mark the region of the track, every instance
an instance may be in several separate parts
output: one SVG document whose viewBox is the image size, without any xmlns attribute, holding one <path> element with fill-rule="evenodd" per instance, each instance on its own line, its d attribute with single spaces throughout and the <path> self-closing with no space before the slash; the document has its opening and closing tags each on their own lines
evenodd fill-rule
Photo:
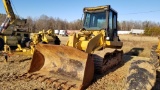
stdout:
<svg viewBox="0 0 160 90">
<path fill-rule="evenodd" d="M 123 61 L 120 65 L 116 66 L 109 70 L 105 73 L 102 75 L 95 75 L 95 79 L 92 85 L 90 86 L 89 87 L 87 90 L 94 90 L 92 89 L 97 90 L 124 90 L 126 87 L 126 83 L 129 70 L 131 63 L 136 60 L 144 60 L 148 61 L 150 59 L 148 58 L 142 57 L 138 57 L 134 56 L 124 55 L 123 57 Z"/>
<path fill-rule="evenodd" d="M 159 61 L 160 63 L 159 58 L 156 52 L 157 46 L 158 45 L 153 45 L 155 46 L 152 46 L 150 54 L 151 62 L 154 66 L 156 69 L 156 75 L 157 73 L 156 78 L 157 78 L 156 81 L 155 86 L 151 89 L 154 90 L 160 90 L 160 68 Z"/>
<path fill-rule="evenodd" d="M 117 65 L 121 62 L 122 62 L 123 51 L 122 50 L 118 50 L 107 48 L 106 49 L 99 51 L 95 51 L 93 55 L 94 65 L 95 69 L 95 73 L 99 73 L 102 74 L 109 70 L 111 68 Z"/>
</svg>

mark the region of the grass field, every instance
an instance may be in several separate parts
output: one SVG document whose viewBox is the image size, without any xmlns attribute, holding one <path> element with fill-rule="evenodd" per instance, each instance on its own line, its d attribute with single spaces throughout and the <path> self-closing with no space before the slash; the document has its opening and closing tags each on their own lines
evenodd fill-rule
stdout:
<svg viewBox="0 0 160 90">
<path fill-rule="evenodd" d="M 125 54 L 129 54 L 131 55 L 144 57 L 148 57 L 150 56 L 150 52 L 151 48 L 153 45 L 157 45 L 158 43 L 158 37 L 141 36 L 129 35 L 119 35 L 120 38 L 123 43 L 123 47 L 122 48 Z"/>
</svg>

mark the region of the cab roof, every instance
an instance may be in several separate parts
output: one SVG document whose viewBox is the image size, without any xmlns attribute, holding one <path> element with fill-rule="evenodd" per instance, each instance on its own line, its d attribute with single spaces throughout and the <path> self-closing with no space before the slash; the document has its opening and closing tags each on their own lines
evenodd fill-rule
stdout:
<svg viewBox="0 0 160 90">
<path fill-rule="evenodd" d="M 107 10 L 111 10 L 117 13 L 117 11 L 116 11 L 113 9 L 112 9 L 110 5 L 104 5 L 102 6 L 90 7 L 85 7 L 83 10 L 83 12 L 89 12 L 100 11 L 101 10 L 102 11 Z"/>
</svg>

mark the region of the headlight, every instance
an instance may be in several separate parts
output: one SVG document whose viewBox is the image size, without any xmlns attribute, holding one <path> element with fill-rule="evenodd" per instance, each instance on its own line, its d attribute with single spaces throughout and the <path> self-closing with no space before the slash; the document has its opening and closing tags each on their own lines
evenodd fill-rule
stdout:
<svg viewBox="0 0 160 90">
<path fill-rule="evenodd" d="M 111 38 L 107 37 L 106 36 L 106 40 L 109 40 Z"/>
</svg>

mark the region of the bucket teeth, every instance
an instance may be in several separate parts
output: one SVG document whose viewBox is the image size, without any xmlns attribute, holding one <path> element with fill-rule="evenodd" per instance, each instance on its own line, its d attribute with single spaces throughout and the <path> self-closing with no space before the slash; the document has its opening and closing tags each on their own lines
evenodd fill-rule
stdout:
<svg viewBox="0 0 160 90">
<path fill-rule="evenodd" d="M 50 77 L 48 77 L 44 78 L 41 82 L 46 82 L 44 81 L 50 80 Z"/>
<path fill-rule="evenodd" d="M 26 81 L 30 80 L 29 81 L 33 80 L 37 80 L 42 83 L 42 82 L 47 83 L 45 84 L 49 87 L 52 87 L 53 89 L 60 90 L 78 90 L 79 89 L 74 82 L 61 79 L 53 77 L 48 77 L 44 75 L 40 75 L 39 73 L 35 73 L 29 74 L 30 73 L 25 73 L 25 74 L 17 76 L 17 77 L 16 81 L 17 79 L 24 80 L 28 80 Z"/>
<path fill-rule="evenodd" d="M 38 80 L 44 77 L 44 75 L 37 75 L 39 76 L 31 77 L 33 78 L 31 79 Z"/>
<path fill-rule="evenodd" d="M 54 82 L 58 81 L 60 79 L 53 78 L 55 79 L 52 78 L 50 78 L 45 81 L 45 82 L 50 85 Z"/>
</svg>

